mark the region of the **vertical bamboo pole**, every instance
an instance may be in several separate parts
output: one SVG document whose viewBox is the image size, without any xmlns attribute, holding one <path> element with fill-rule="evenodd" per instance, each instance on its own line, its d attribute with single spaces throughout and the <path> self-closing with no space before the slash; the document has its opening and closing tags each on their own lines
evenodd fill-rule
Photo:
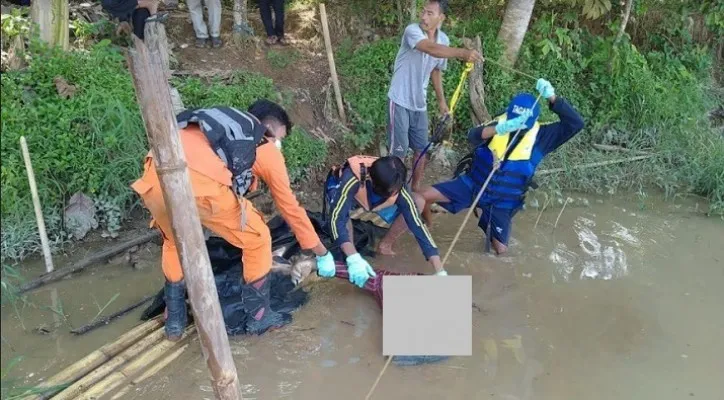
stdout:
<svg viewBox="0 0 724 400">
<path fill-rule="evenodd" d="M 320 13 L 326 50 L 335 94 L 339 115 L 342 122 L 346 124 L 346 117 L 343 104 L 334 58 L 330 36 L 326 11 L 324 3 L 320 3 Z"/>
<path fill-rule="evenodd" d="M 50 247 L 39 197 L 34 173 L 25 137 L 21 135 L 20 143 L 28 178 L 35 214 L 41 242 L 42 249 L 45 261 L 46 272 L 52 272 L 54 269 Z"/>
<path fill-rule="evenodd" d="M 134 36 L 134 48 L 129 50 L 128 60 L 138 101 L 158 172 L 163 196 L 171 221 L 173 236 L 176 243 L 203 353 L 210 371 L 213 390 L 217 399 L 226 400 L 241 400 L 241 392 L 236 368 L 233 361 L 218 298 L 214 279 L 193 192 L 173 110 L 161 54 L 165 49 L 159 48 L 158 36 L 166 36 L 163 24 L 156 22 L 148 22 L 145 28 L 145 42 Z"/>
<path fill-rule="evenodd" d="M 26 169 L 38 228 L 45 262 L 46 273 L 50 273 L 54 270 L 54 266 L 43 215 L 38 193 L 37 186 L 26 140 L 24 136 L 21 136 L 20 143 Z M 53 315 L 54 323 L 57 328 L 60 324 L 60 320 L 57 311 L 59 310 L 57 289 L 53 288 L 50 294 L 51 300 L 51 304 L 54 310 Z M 56 344 L 57 355 L 61 353 L 60 340 L 60 336 L 57 337 Z"/>
<path fill-rule="evenodd" d="M 40 38 L 52 46 L 60 45 L 63 50 L 69 50 L 69 7 L 68 0 L 33 0 L 31 3 L 31 15 L 32 19 L 38 26 Z"/>
</svg>

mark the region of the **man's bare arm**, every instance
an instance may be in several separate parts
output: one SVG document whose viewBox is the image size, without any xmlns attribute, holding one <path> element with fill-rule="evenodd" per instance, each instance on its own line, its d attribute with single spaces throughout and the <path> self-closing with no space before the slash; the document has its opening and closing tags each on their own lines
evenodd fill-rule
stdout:
<svg viewBox="0 0 724 400">
<path fill-rule="evenodd" d="M 438 44 L 430 39 L 423 39 L 416 44 L 416 49 L 438 58 L 454 58 L 469 62 L 475 62 L 482 61 L 482 58 L 478 52 L 474 50 L 470 50 L 462 48 L 456 48 Z"/>
<path fill-rule="evenodd" d="M 446 100 L 444 95 L 442 81 L 442 75 L 440 69 L 434 68 L 431 75 L 433 85 L 436 95 L 440 109 L 441 114 L 445 114 L 449 111 Z"/>
</svg>

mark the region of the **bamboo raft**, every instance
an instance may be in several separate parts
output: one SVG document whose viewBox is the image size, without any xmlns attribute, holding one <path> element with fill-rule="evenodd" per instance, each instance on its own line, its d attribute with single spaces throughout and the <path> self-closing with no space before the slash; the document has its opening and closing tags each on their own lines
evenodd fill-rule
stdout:
<svg viewBox="0 0 724 400">
<path fill-rule="evenodd" d="M 113 398 L 118 398 L 129 391 L 136 385 L 158 372 L 183 353 L 188 347 L 188 342 L 196 333 L 194 325 L 188 326 L 180 340 L 175 342 L 166 339 L 161 315 L 133 328 L 113 342 L 101 347 L 47 380 L 36 389 L 48 389 L 44 392 L 26 398 L 34 400 L 100 399 L 119 389 Z"/>
</svg>

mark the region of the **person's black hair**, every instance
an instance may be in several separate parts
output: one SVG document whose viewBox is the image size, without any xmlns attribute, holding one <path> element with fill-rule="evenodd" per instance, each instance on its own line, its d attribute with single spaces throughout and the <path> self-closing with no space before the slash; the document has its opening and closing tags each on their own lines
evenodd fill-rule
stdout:
<svg viewBox="0 0 724 400">
<path fill-rule="evenodd" d="M 373 162 L 368 171 L 369 176 L 371 180 L 374 192 L 383 197 L 388 197 L 401 190 L 407 179 L 407 168 L 401 159 L 396 156 L 387 156 L 380 158 Z"/>
<path fill-rule="evenodd" d="M 441 13 L 447 15 L 449 7 L 448 2 L 447 0 L 427 0 L 428 3 L 437 3 L 440 9 Z"/>
<path fill-rule="evenodd" d="M 286 126 L 287 131 L 287 135 L 291 135 L 293 125 L 286 111 L 278 104 L 266 99 L 260 99 L 250 105 L 247 111 L 259 119 L 263 123 L 268 120 L 274 120 Z"/>
</svg>

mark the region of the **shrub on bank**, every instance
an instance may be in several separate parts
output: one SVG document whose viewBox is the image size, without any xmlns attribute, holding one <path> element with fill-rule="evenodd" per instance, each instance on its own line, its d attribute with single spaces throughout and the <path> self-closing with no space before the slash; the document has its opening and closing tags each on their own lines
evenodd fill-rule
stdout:
<svg viewBox="0 0 724 400">
<path fill-rule="evenodd" d="M 39 241 L 24 164 L 19 145 L 19 138 L 24 135 L 28 143 L 49 236 L 56 245 L 65 241 L 61 213 L 69 198 L 78 190 L 94 197 L 103 229 L 117 231 L 123 218 L 138 202 L 129 185 L 142 172 L 142 159 L 149 149 L 133 86 L 121 50 L 103 41 L 86 51 L 63 52 L 56 49 L 33 47 L 30 52 L 31 59 L 26 69 L 3 72 L 1 76 L 2 96 L 1 186 L 2 246 L 2 259 L 21 259 L 38 249 Z M 174 81 L 186 106 L 228 105 L 244 109 L 259 96 L 278 100 L 272 80 L 260 75 L 241 71 L 226 80 L 216 79 L 206 82 L 196 78 L 179 79 Z M 290 170 L 291 177 L 301 177 L 306 168 L 313 167 L 324 161 L 326 150 L 324 143 L 309 136 L 300 130 L 284 147 L 285 156 L 291 161 Z M 73 94 L 66 98 L 60 95 L 55 81 L 59 76 L 72 87 Z"/>
</svg>

